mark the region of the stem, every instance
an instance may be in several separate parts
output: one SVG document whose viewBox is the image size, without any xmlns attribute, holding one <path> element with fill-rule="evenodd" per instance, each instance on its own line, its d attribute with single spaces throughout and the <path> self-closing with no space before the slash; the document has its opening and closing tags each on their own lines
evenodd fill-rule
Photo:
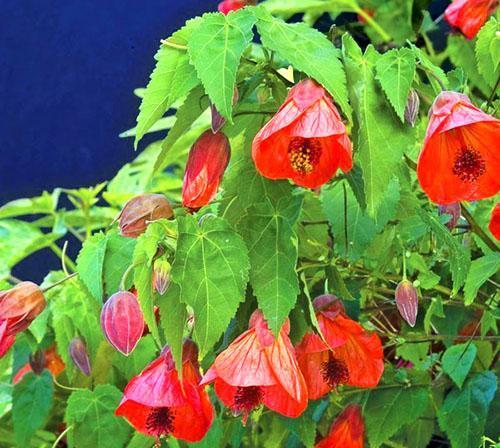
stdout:
<svg viewBox="0 0 500 448">
<path fill-rule="evenodd" d="M 432 335 L 419 338 L 412 338 L 408 339 L 403 337 L 400 339 L 404 340 L 404 343 L 415 343 L 437 341 L 441 341 L 449 339 L 462 340 L 467 340 L 470 338 L 476 340 L 494 341 L 492 342 L 500 341 L 500 336 L 481 336 L 451 335 Z M 391 333 L 379 333 L 379 336 L 385 336 L 392 337 L 395 336 Z"/>
<path fill-rule="evenodd" d="M 356 8 L 355 12 L 363 18 L 370 27 L 374 29 L 380 36 L 384 41 L 390 41 L 391 37 L 364 9 L 357 7 L 359 8 Z"/>
<path fill-rule="evenodd" d="M 469 224 L 471 228 L 472 232 L 476 233 L 477 236 L 494 252 L 498 251 L 498 246 L 486 233 L 477 223 L 463 202 L 461 204 L 462 214 Z"/>
<path fill-rule="evenodd" d="M 125 291 L 125 283 L 127 279 L 129 274 L 135 266 L 134 264 L 131 264 L 125 271 L 123 275 L 122 276 L 120 283 L 120 289 L 121 291 Z"/>
<path fill-rule="evenodd" d="M 84 391 L 88 389 L 82 388 L 77 388 L 63 385 L 58 382 L 55 376 L 53 376 L 53 382 L 59 387 L 65 390 L 74 391 Z"/>
<path fill-rule="evenodd" d="M 500 73 L 497 78 L 497 80 L 490 96 L 487 101 L 487 108 L 490 106 L 496 94 L 496 91 L 500 83 Z"/>
<path fill-rule="evenodd" d="M 366 388 L 347 390 L 342 391 L 341 394 L 352 394 L 359 393 L 376 390 L 392 389 L 397 388 L 402 388 L 425 387 L 431 387 L 431 384 L 427 383 L 404 384 L 399 383 L 395 384 L 382 385 L 372 388 L 366 389 Z"/>
<path fill-rule="evenodd" d="M 61 433 L 54 442 L 52 446 L 52 448 L 57 448 L 57 447 L 59 443 L 63 438 L 73 427 L 74 426 L 70 425 L 62 432 Z"/>
<path fill-rule="evenodd" d="M 424 66 L 420 64 L 417 66 L 426 73 L 428 77 L 431 76 L 436 80 L 440 87 L 442 91 L 445 91 L 446 90 L 446 86 L 445 86 L 440 78 L 433 72 Z"/>
<path fill-rule="evenodd" d="M 60 285 L 61 284 L 72 278 L 76 277 L 78 274 L 79 273 L 75 272 L 64 278 L 52 284 L 47 287 L 42 289 L 43 294 L 44 293 L 47 292 L 53 288 Z"/>
<path fill-rule="evenodd" d="M 72 271 L 76 271 L 77 269 L 76 265 L 69 257 L 65 255 L 61 249 L 54 243 L 51 243 L 49 246 L 54 253 L 62 260 L 64 258 L 65 263 Z"/>
<path fill-rule="evenodd" d="M 187 50 L 187 46 L 173 43 L 174 42 L 171 42 L 167 39 L 163 39 L 159 41 L 161 42 L 161 44 L 177 49 L 182 50 Z"/>
<path fill-rule="evenodd" d="M 269 71 L 282 80 L 285 85 L 289 87 L 293 86 L 294 84 L 286 78 L 277 70 L 271 67 L 267 67 L 268 71 Z M 244 57 L 243 56 L 242 60 L 253 65 L 258 65 L 259 63 L 251 59 Z"/>
</svg>

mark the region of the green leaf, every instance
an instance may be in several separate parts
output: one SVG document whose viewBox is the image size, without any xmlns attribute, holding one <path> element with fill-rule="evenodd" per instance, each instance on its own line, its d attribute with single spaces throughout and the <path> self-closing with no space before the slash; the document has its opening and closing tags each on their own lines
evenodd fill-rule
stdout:
<svg viewBox="0 0 500 448">
<path fill-rule="evenodd" d="M 351 0 L 267 0 L 261 4 L 268 11 L 274 15 L 279 15 L 287 18 L 299 13 L 306 12 L 314 17 L 318 17 L 327 12 L 328 13 L 334 15 L 340 14 L 342 12 L 356 12 L 356 2 Z"/>
<path fill-rule="evenodd" d="M 357 157 L 363 173 L 364 186 L 368 216 L 375 217 L 402 158 L 404 149 L 411 145 L 413 137 L 412 131 L 405 127 L 395 116 L 394 112 L 388 108 L 383 94 L 375 81 L 373 61 L 377 59 L 378 54 L 370 45 L 367 49 L 364 56 L 360 56 L 360 50 L 350 36 L 345 34 L 343 39 L 344 49 L 344 57 L 351 101 L 355 112 Z"/>
<path fill-rule="evenodd" d="M 204 15 L 200 20 L 200 24 L 194 31 L 188 43 L 188 50 L 191 62 L 194 66 L 199 77 L 208 95 L 220 113 L 230 121 L 232 121 L 232 107 L 236 75 L 242 54 L 252 41 L 253 35 L 252 29 L 256 20 L 250 9 L 242 9 L 227 15 L 209 13 Z"/>
<path fill-rule="evenodd" d="M 477 354 L 477 347 L 473 344 L 468 343 L 462 344 L 454 345 L 446 349 L 442 359 L 442 367 L 444 372 L 448 374 L 458 387 L 461 388 L 472 366 Z"/>
<path fill-rule="evenodd" d="M 405 48 L 398 49 L 394 49 L 383 54 L 376 62 L 376 76 L 382 87 L 390 103 L 403 123 L 405 122 L 404 113 L 408 97 L 415 73 L 415 69 L 416 65 L 414 52 L 411 49 Z"/>
<path fill-rule="evenodd" d="M 500 254 L 497 252 L 491 253 L 482 257 L 472 261 L 469 272 L 465 281 L 464 292 L 464 297 L 465 305 L 469 305 L 473 303 L 479 289 L 491 276 L 498 272 L 500 264 Z"/>
<path fill-rule="evenodd" d="M 303 72 L 324 86 L 331 94 L 349 120 L 351 116 L 351 108 L 348 101 L 345 73 L 340 60 L 340 53 L 332 44 L 325 35 L 303 23 L 289 24 L 280 19 L 275 18 L 263 8 L 257 8 L 254 13 L 258 18 L 257 26 L 263 45 L 277 54 L 277 56 L 289 62 L 294 68 Z"/>
<path fill-rule="evenodd" d="M 175 316 L 175 319 L 169 318 L 160 319 L 160 324 L 165 336 L 168 345 L 170 346 L 175 364 L 178 368 L 178 372 L 182 375 L 182 350 L 184 331 L 187 318 L 187 312 L 185 304 L 180 301 L 180 287 L 175 283 L 171 282 L 165 294 L 159 297 L 158 304 L 161 316 Z"/>
<path fill-rule="evenodd" d="M 426 53 L 416 46 L 412 44 L 409 44 L 414 52 L 418 62 L 421 67 L 427 72 L 432 73 L 428 77 L 428 81 L 432 86 L 436 95 L 440 93 L 442 89 L 440 83 L 442 83 L 447 89 L 448 85 L 448 79 L 444 71 L 439 66 L 434 64 L 429 58 Z"/>
<path fill-rule="evenodd" d="M 378 448 L 398 431 L 402 426 L 414 421 L 420 417 L 426 410 L 429 398 L 429 391 L 424 387 L 405 388 L 402 384 L 401 388 L 375 390 L 370 392 L 364 411 L 367 436 L 371 447 Z"/>
<path fill-rule="evenodd" d="M 433 404 L 430 400 L 426 411 L 421 417 L 407 425 L 406 430 L 406 438 L 407 448 L 426 448 L 428 447 L 434 433 L 436 415 Z"/>
<path fill-rule="evenodd" d="M 431 328 L 432 318 L 435 316 L 440 318 L 444 318 L 445 316 L 442 302 L 440 298 L 432 298 L 431 304 L 427 310 L 424 319 L 424 329 L 426 334 L 431 334 Z"/>
<path fill-rule="evenodd" d="M 190 40 L 192 32 L 199 26 L 201 19 L 196 18 L 187 22 L 185 26 L 176 32 L 166 41 L 173 45 L 162 44 L 155 56 L 157 63 L 151 75 L 150 81 L 145 89 L 138 116 L 135 141 L 135 148 L 144 135 L 163 115 L 173 104 L 174 102 L 188 94 L 199 82 L 195 72 L 189 62 L 189 58 L 186 50 L 181 48 Z M 177 49 L 175 45 L 182 47 Z"/>
<path fill-rule="evenodd" d="M 462 390 L 454 389 L 448 394 L 442 406 L 438 412 L 438 419 L 441 429 L 446 432 L 451 442 L 452 448 L 477 448 L 480 443 L 481 437 L 484 433 L 484 429 L 487 415 L 490 404 L 494 397 L 497 386 L 496 375 L 492 372 L 482 372 L 469 379 Z"/>
<path fill-rule="evenodd" d="M 127 357 L 117 352 L 114 353 L 114 360 L 113 364 L 124 376 L 128 381 L 134 376 L 140 373 L 149 363 L 153 361 L 157 353 L 157 348 L 153 338 L 151 335 L 147 335 L 142 337 L 132 353 Z M 177 320 L 175 319 L 163 319 L 166 320 Z"/>
<path fill-rule="evenodd" d="M 84 242 L 77 259 L 77 271 L 80 279 L 85 285 L 98 304 L 102 304 L 103 296 L 103 270 L 107 241 L 106 235 L 100 232 L 93 235 Z"/>
<path fill-rule="evenodd" d="M 42 195 L 34 198 L 26 198 L 14 200 L 7 203 L 0 207 L 0 219 L 10 218 L 27 215 L 38 214 L 51 214 L 57 207 L 60 191 L 58 188 L 51 193 L 44 191 Z"/>
<path fill-rule="evenodd" d="M 298 255 L 297 242 L 297 237 L 293 227 L 299 216 L 301 208 L 302 197 L 290 195 L 274 203 L 268 198 L 264 199 L 261 204 L 250 207 L 238 227 L 249 248 L 250 266 L 250 282 L 259 305 L 272 332 L 277 336 L 284 321 L 295 304 L 299 290 L 297 276 L 295 270 Z"/>
<path fill-rule="evenodd" d="M 491 88 L 493 88 L 499 76 L 498 68 L 500 63 L 500 24 L 495 16 L 491 16 L 488 22 L 482 27 L 477 36 L 475 51 L 479 73 L 485 78 Z"/>
<path fill-rule="evenodd" d="M 172 269 L 172 279 L 181 287 L 181 301 L 192 307 L 195 315 L 195 323 L 193 335 L 200 349 L 200 353 L 203 357 L 226 329 L 231 319 L 236 313 L 239 303 L 244 299 L 249 267 L 248 252 L 244 242 L 240 236 L 234 232 L 225 220 L 215 217 L 206 217 L 200 226 L 196 217 L 192 216 L 178 217 L 179 235 L 177 245 L 177 250 Z"/>
<path fill-rule="evenodd" d="M 68 400 L 66 409 L 65 420 L 68 426 L 72 425 L 72 429 L 68 434 L 68 439 L 70 446 L 80 448 L 96 448 L 123 447 L 129 439 L 130 433 L 128 424 L 122 419 L 115 416 L 114 412 L 118 405 L 121 397 L 121 392 L 112 385 L 98 385 L 93 391 L 87 390 L 79 390 L 72 393 Z"/>
<path fill-rule="evenodd" d="M 36 375 L 32 372 L 27 373 L 23 378 L 22 381 L 14 386 L 13 394 L 12 415 L 16 440 L 19 447 L 24 447 L 28 446 L 30 440 L 37 430 L 43 427 L 52 406 L 53 398 L 53 386 L 52 375 L 48 370 L 44 370 L 40 375 Z"/>
<path fill-rule="evenodd" d="M 119 290 L 122 277 L 125 272 L 131 264 L 136 243 L 136 239 L 123 237 L 118 234 L 108 234 L 105 254 L 103 271 L 105 292 L 108 297 Z M 132 276 L 129 277 L 126 286 L 125 284 L 125 289 L 129 289 L 132 285 Z"/>
</svg>

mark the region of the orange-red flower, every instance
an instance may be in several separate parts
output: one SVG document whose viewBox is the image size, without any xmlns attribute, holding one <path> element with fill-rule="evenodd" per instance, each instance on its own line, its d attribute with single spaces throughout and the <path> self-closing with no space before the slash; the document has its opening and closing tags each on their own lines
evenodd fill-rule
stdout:
<svg viewBox="0 0 500 448">
<path fill-rule="evenodd" d="M 500 203 L 497 203 L 494 208 L 493 208 L 489 225 L 489 229 L 493 236 L 498 240 L 500 240 Z"/>
<path fill-rule="evenodd" d="M 312 80 L 306 79 L 291 89 L 286 100 L 277 113 L 258 133 L 253 141 L 252 154 L 257 170 L 265 177 L 272 179 L 290 179 L 298 185 L 310 188 L 317 188 L 332 178 L 340 167 L 346 173 L 352 168 L 352 146 L 338 112 L 330 96 L 325 89 Z"/>
<path fill-rule="evenodd" d="M 473 39 L 491 14 L 493 13 L 498 5 L 498 0 L 456 0 L 449 5 L 445 11 L 445 17 L 448 23 L 453 27 L 458 29 L 469 39 Z"/>
<path fill-rule="evenodd" d="M 197 346 L 191 341 L 185 340 L 183 348 L 182 373 L 182 385 L 178 375 L 170 349 L 167 347 L 160 356 L 129 382 L 125 389 L 123 397 L 115 414 L 126 418 L 133 427 L 139 432 L 157 438 L 171 435 L 176 438 L 189 442 L 196 442 L 203 438 L 211 426 L 214 416 L 214 411 L 208 395 L 199 384 L 201 377 L 199 370 Z"/>
<path fill-rule="evenodd" d="M 472 105 L 468 97 L 460 93 L 444 91 L 438 96 L 433 104 L 424 145 L 418 160 L 417 175 L 422 189 L 433 202 L 443 205 L 461 201 L 478 200 L 495 195 L 500 189 L 500 155 L 498 139 L 500 131 L 500 121 Z"/>
<path fill-rule="evenodd" d="M 43 352 L 43 367 L 47 369 L 51 372 L 53 376 L 57 376 L 64 371 L 65 367 L 66 367 L 63 361 L 57 353 L 55 346 L 53 346 Z M 25 375 L 33 370 L 29 362 L 25 364 L 25 365 L 18 370 L 13 379 L 13 384 L 19 383 Z"/>
<path fill-rule="evenodd" d="M 217 193 L 218 188 L 230 158 L 230 148 L 229 141 L 225 135 L 221 132 L 214 133 L 210 130 L 206 130 L 198 139 L 194 144 L 190 151 L 183 180 L 182 193 L 182 200 L 183 206 L 196 210 L 210 203 Z"/>
<path fill-rule="evenodd" d="M 316 448 L 364 448 L 364 422 L 361 413 L 361 408 L 357 405 L 349 405 L 344 410 L 336 419 L 331 426 L 328 436 L 321 441 L 316 446 Z"/>
<path fill-rule="evenodd" d="M 242 414 L 244 423 L 252 410 L 262 404 L 275 411 L 287 417 L 298 417 L 307 407 L 308 398 L 306 385 L 297 363 L 294 350 L 288 336 L 290 330 L 288 320 L 283 326 L 278 337 L 276 339 L 268 328 L 261 311 L 257 310 L 250 317 L 249 329 L 232 342 L 217 358 L 202 380 L 202 384 L 215 382 L 215 391 L 220 400 L 236 414 Z"/>
<path fill-rule="evenodd" d="M 298 363 L 306 381 L 310 399 L 318 399 L 341 384 L 365 388 L 375 387 L 378 383 L 384 370 L 383 361 L 383 350 L 381 341 L 377 334 L 367 332 L 360 324 L 347 317 L 342 304 L 339 299 L 332 295 L 324 295 L 316 298 L 313 303 L 320 330 L 325 340 L 313 333 L 307 333 L 296 348 Z"/>
<path fill-rule="evenodd" d="M 42 292 L 38 286 L 31 282 L 21 282 L 11 289 L 4 291 L 0 291 L 0 357 L 4 355 L 14 343 L 15 335 L 20 332 L 25 330 L 38 315 L 44 310 L 46 303 Z"/>
<path fill-rule="evenodd" d="M 225 15 L 232 11 L 235 11 L 255 2 L 254 1 L 244 0 L 225 0 L 221 2 L 220 2 L 218 6 L 218 11 Z"/>
</svg>

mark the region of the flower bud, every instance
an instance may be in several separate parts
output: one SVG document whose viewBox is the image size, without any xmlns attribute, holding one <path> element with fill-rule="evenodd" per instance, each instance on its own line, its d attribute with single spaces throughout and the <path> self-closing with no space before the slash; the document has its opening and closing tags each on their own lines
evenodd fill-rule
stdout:
<svg viewBox="0 0 500 448">
<path fill-rule="evenodd" d="M 170 219 L 173 215 L 173 211 L 168 201 L 163 195 L 157 194 L 144 194 L 135 197 L 128 201 L 123 208 L 118 218 L 121 234 L 124 237 L 136 238 L 145 231 L 149 222 L 163 218 Z"/>
<path fill-rule="evenodd" d="M 43 371 L 45 369 L 46 363 L 44 352 L 40 350 L 38 350 L 34 353 L 29 355 L 29 365 L 31 369 L 36 375 L 40 375 Z"/>
<path fill-rule="evenodd" d="M 403 280 L 398 285 L 395 292 L 395 296 L 397 308 L 400 314 L 403 318 L 411 327 L 415 326 L 418 310 L 418 297 L 416 289 L 411 282 L 407 280 Z"/>
<path fill-rule="evenodd" d="M 405 108 L 404 115 L 406 122 L 409 123 L 413 128 L 415 124 L 418 116 L 420 104 L 420 100 L 417 92 L 413 89 L 411 89 L 409 95 L 407 103 Z"/>
<path fill-rule="evenodd" d="M 116 349 L 127 357 L 134 349 L 143 333 L 144 327 L 144 318 L 138 301 L 135 295 L 126 291 L 121 291 L 112 295 L 103 306 L 101 313 L 101 326 L 105 336 L 110 344 Z"/>
<path fill-rule="evenodd" d="M 219 112 L 216 107 L 212 102 L 211 104 L 211 128 L 213 133 L 215 134 L 220 131 L 225 124 L 226 120 Z M 237 103 L 239 95 L 236 86 L 234 89 L 232 101 L 233 107 Z"/>
<path fill-rule="evenodd" d="M 450 215 L 451 217 L 446 224 L 449 230 L 453 230 L 461 216 L 461 208 L 460 203 L 456 202 L 451 204 L 445 205 L 439 205 L 438 210 L 439 215 Z"/>
<path fill-rule="evenodd" d="M 261 85 L 256 89 L 256 94 L 257 100 L 259 104 L 263 104 L 267 102 L 269 99 L 271 95 L 269 87 L 265 85 Z"/>
<path fill-rule="evenodd" d="M 0 291 L 0 356 L 6 353 L 13 343 L 15 334 L 25 330 L 31 323 L 44 309 L 46 305 L 45 299 L 41 290 L 37 285 L 31 282 L 21 282 L 11 289 L 4 291 Z"/>
<path fill-rule="evenodd" d="M 212 201 L 216 194 L 224 173 L 229 161 L 230 153 L 229 139 L 221 132 L 213 134 L 210 130 L 203 133 L 194 144 L 190 151 L 183 180 L 182 195 L 183 206 L 196 210 L 208 204 Z"/>
<path fill-rule="evenodd" d="M 171 266 L 164 256 L 155 260 L 153 267 L 152 282 L 153 288 L 161 295 L 165 294 L 167 290 L 170 283 L 170 276 Z"/>
<path fill-rule="evenodd" d="M 91 370 L 89 358 L 87 352 L 85 343 L 80 338 L 76 337 L 70 342 L 69 349 L 69 353 L 72 360 L 75 365 L 84 375 L 89 376 L 91 375 Z"/>
</svg>

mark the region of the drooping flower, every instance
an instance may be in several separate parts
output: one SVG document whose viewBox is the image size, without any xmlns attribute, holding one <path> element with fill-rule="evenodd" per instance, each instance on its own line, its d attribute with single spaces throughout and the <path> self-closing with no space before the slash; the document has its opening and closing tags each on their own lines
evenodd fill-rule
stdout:
<svg viewBox="0 0 500 448">
<path fill-rule="evenodd" d="M 230 158 L 230 149 L 229 140 L 222 132 L 214 133 L 210 130 L 203 133 L 194 144 L 190 151 L 183 180 L 182 193 L 182 200 L 183 206 L 196 210 L 210 203 L 215 196 Z"/>
<path fill-rule="evenodd" d="M 81 338 L 76 337 L 70 342 L 69 349 L 69 353 L 72 360 L 75 365 L 84 375 L 89 376 L 91 375 L 91 369 L 90 362 L 85 343 Z"/>
<path fill-rule="evenodd" d="M 138 431 L 149 436 L 159 438 L 171 435 L 175 438 L 189 442 L 196 442 L 203 438 L 211 426 L 214 416 L 214 411 L 208 395 L 199 384 L 201 377 L 199 370 L 197 346 L 191 341 L 186 340 L 183 347 L 182 368 L 182 385 L 179 379 L 170 348 L 165 348 L 160 357 L 154 361 L 128 383 L 125 389 L 123 397 L 115 414 L 124 417 Z"/>
<path fill-rule="evenodd" d="M 4 355 L 14 343 L 16 334 L 25 330 L 31 323 L 44 309 L 46 305 L 45 299 L 41 290 L 37 285 L 31 282 L 22 282 L 8 290 L 0 291 L 0 357 Z"/>
<path fill-rule="evenodd" d="M 500 240 L 500 203 L 497 203 L 493 209 L 491 215 L 491 217 L 489 225 L 489 229 L 491 233 L 496 239 L 496 240 Z"/>
<path fill-rule="evenodd" d="M 457 203 L 452 203 L 447 205 L 443 205 L 439 206 L 439 215 L 450 215 L 450 219 L 446 224 L 449 230 L 453 230 L 457 223 L 460 218 L 462 212 L 460 203 L 456 202 Z"/>
<path fill-rule="evenodd" d="M 272 179 L 290 179 L 298 185 L 314 189 L 328 182 L 340 168 L 347 173 L 352 167 L 352 146 L 338 112 L 329 94 L 321 86 L 311 79 L 307 79 L 292 87 L 286 100 L 277 113 L 258 133 L 254 139 L 252 149 L 252 156 L 257 170 L 265 177 Z"/>
<path fill-rule="evenodd" d="M 66 366 L 63 361 L 57 353 L 55 345 L 51 347 L 43 352 L 41 357 L 39 358 L 41 363 L 42 367 L 48 369 L 54 377 L 56 377 L 63 372 Z M 27 373 L 33 371 L 32 362 L 28 362 L 22 367 L 17 371 L 13 378 L 13 384 L 19 383 Z"/>
<path fill-rule="evenodd" d="M 115 348 L 127 357 L 133 351 L 142 335 L 144 330 L 144 317 L 136 296 L 132 293 L 127 291 L 119 291 L 111 296 L 103 306 L 100 317 L 102 330 L 109 343 Z"/>
<path fill-rule="evenodd" d="M 362 416 L 360 407 L 357 405 L 349 405 L 344 410 L 334 421 L 327 436 L 316 445 L 316 448 L 364 448 L 364 422 Z"/>
<path fill-rule="evenodd" d="M 500 129 L 500 121 L 472 105 L 467 96 L 459 93 L 446 91 L 441 93 L 436 99 L 433 104 L 424 145 L 418 160 L 417 174 L 421 187 L 430 199 L 437 204 L 445 205 L 461 201 L 469 201 L 483 199 L 497 194 L 500 189 L 500 154 L 498 140 Z"/>
<path fill-rule="evenodd" d="M 498 0 L 454 0 L 447 8 L 444 13 L 446 21 L 453 27 L 458 29 L 469 39 L 473 39 L 487 20 L 489 16 L 493 13 L 498 5 Z"/>
<path fill-rule="evenodd" d="M 232 11 L 235 11 L 244 7 L 250 4 L 254 4 L 255 2 L 254 1 L 244 0 L 225 0 L 221 2 L 220 2 L 218 6 L 218 11 L 225 15 Z"/>
<path fill-rule="evenodd" d="M 415 326 L 418 310 L 418 294 L 416 289 L 410 281 L 403 279 L 397 286 L 395 292 L 395 298 L 398 311 L 403 318 L 411 327 Z"/>
<path fill-rule="evenodd" d="M 173 216 L 173 211 L 167 199 L 162 194 L 143 194 L 130 199 L 123 208 L 118 218 L 121 234 L 123 237 L 136 238 L 142 234 L 148 226 L 149 222 L 163 218 L 168 219 Z"/>
<path fill-rule="evenodd" d="M 327 294 L 316 298 L 313 303 L 320 330 L 324 339 L 314 333 L 307 333 L 296 348 L 298 363 L 306 381 L 310 399 L 318 399 L 341 384 L 365 388 L 375 387 L 378 383 L 384 370 L 383 361 L 383 350 L 380 338 L 374 333 L 369 333 L 360 324 L 348 318 L 340 300 L 334 296 Z"/>
<path fill-rule="evenodd" d="M 251 411 L 262 404 L 278 413 L 288 417 L 298 417 L 307 407 L 308 398 L 306 385 L 297 363 L 294 350 L 288 336 L 290 330 L 288 320 L 283 326 L 277 339 L 271 333 L 260 310 L 256 310 L 252 315 L 249 322 L 249 329 L 232 342 L 223 352 L 219 354 L 211 367 L 204 376 L 202 384 L 215 382 L 215 391 L 220 400 L 236 414 L 242 415 L 244 424 Z"/>
</svg>

